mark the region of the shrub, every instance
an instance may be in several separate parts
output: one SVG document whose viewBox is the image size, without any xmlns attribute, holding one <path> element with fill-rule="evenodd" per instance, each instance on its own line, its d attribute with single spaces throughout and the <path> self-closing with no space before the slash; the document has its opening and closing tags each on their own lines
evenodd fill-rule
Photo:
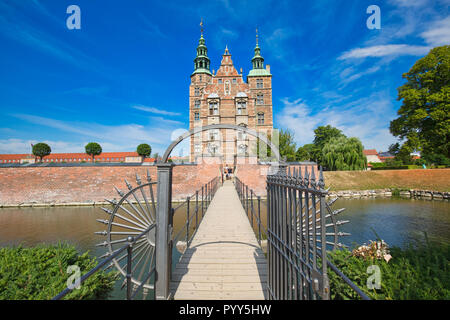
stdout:
<svg viewBox="0 0 450 320">
<path fill-rule="evenodd" d="M 85 152 L 92 157 L 92 161 L 94 162 L 95 158 L 95 156 L 100 155 L 102 152 L 102 148 L 98 143 L 94 142 L 89 142 L 85 147 Z"/>
<path fill-rule="evenodd" d="M 370 163 L 372 166 L 372 168 L 377 168 L 386 167 L 386 163 L 382 162 L 370 162 Z"/>
<path fill-rule="evenodd" d="M 42 162 L 42 158 L 48 155 L 50 155 L 51 151 L 51 149 L 49 145 L 45 143 L 38 143 L 34 145 L 33 144 L 32 151 L 33 155 L 34 155 L 40 158 L 40 162 Z"/>
<path fill-rule="evenodd" d="M 150 145 L 144 143 L 139 145 L 138 145 L 137 149 L 137 153 L 144 158 L 150 156 L 152 149 Z"/>
<path fill-rule="evenodd" d="M 337 250 L 329 254 L 329 260 L 372 299 L 402 300 L 411 299 L 446 299 L 450 299 L 450 269 L 449 265 L 450 251 L 450 244 L 443 244 L 431 243 L 427 240 L 425 244 L 411 245 L 405 249 L 395 247 L 389 248 L 392 258 L 388 263 L 383 260 L 367 259 L 353 256 L 351 250 Z M 331 298 L 339 300 L 359 299 L 358 295 L 338 276 L 331 269 L 329 273 Z M 368 289 L 366 284 L 369 274 L 365 272 L 370 265 L 377 265 L 381 272 L 381 289 Z"/>
<path fill-rule="evenodd" d="M 371 169 L 374 170 L 391 170 L 416 169 L 422 169 L 422 167 L 421 166 L 413 165 L 399 165 L 395 166 L 375 166 Z"/>
<path fill-rule="evenodd" d="M 65 273 L 69 265 L 78 265 L 82 275 L 97 265 L 97 259 L 88 257 L 88 252 L 80 255 L 74 247 L 66 244 L 59 244 L 57 245 L 40 245 L 30 248 L 17 247 L 9 248 L 0 248 L 0 300 L 20 300 L 31 299 L 35 300 L 50 299 L 66 288 L 66 284 L 67 280 L 72 274 Z M 66 296 L 65 299 L 104 299 L 108 297 L 113 288 L 117 275 L 115 272 L 106 273 L 105 271 L 99 271 L 82 283 L 80 289 L 75 289 Z"/>
</svg>

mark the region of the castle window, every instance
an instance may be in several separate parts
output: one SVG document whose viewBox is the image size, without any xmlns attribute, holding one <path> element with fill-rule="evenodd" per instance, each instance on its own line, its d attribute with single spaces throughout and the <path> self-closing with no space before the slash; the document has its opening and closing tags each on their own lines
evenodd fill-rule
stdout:
<svg viewBox="0 0 450 320">
<path fill-rule="evenodd" d="M 195 89 L 194 95 L 195 93 L 195 96 L 199 96 L 200 94 L 200 90 L 197 86 Z"/>
<path fill-rule="evenodd" d="M 256 103 L 257 105 L 261 105 L 264 104 L 264 98 L 263 94 L 257 94 Z"/>
<path fill-rule="evenodd" d="M 247 146 L 245 144 L 241 144 L 239 147 L 239 154 L 241 155 L 245 155 L 247 150 Z"/>
<path fill-rule="evenodd" d="M 230 82 L 227 80 L 225 83 L 225 95 L 230 95 Z"/>
<path fill-rule="evenodd" d="M 233 84 L 236 84 L 237 83 L 237 79 L 235 78 L 233 78 L 232 81 Z"/>
<path fill-rule="evenodd" d="M 223 80 L 222 79 L 218 79 L 218 84 L 222 84 L 223 82 Z"/>
<path fill-rule="evenodd" d="M 257 79 L 256 82 L 256 88 L 259 88 L 257 89 L 263 88 L 263 79 Z"/>
<path fill-rule="evenodd" d="M 200 100 L 195 100 L 194 107 L 196 108 L 200 108 Z"/>
<path fill-rule="evenodd" d="M 246 139 L 246 133 L 243 131 L 240 130 L 237 132 L 238 136 L 238 140 L 242 140 L 241 141 Z M 240 123 L 239 125 L 240 127 L 247 128 L 247 125 L 244 123 Z"/>
<path fill-rule="evenodd" d="M 209 133 L 210 139 L 208 140 L 214 140 L 212 141 L 220 140 L 218 139 L 219 135 L 219 131 L 216 129 L 214 130 L 210 130 Z"/>
<path fill-rule="evenodd" d="M 264 113 L 258 113 L 258 125 L 263 125 L 264 123 Z"/>
<path fill-rule="evenodd" d="M 194 147 L 194 152 L 196 153 L 200 153 L 201 151 L 201 144 L 195 144 Z"/>
<path fill-rule="evenodd" d="M 200 120 L 200 113 L 199 112 L 195 112 L 194 117 L 194 118 L 196 121 Z"/>
<path fill-rule="evenodd" d="M 243 101 L 238 101 L 237 104 L 237 114 L 240 115 L 246 114 L 246 101 L 242 100 Z"/>
<path fill-rule="evenodd" d="M 210 143 L 209 145 L 208 143 L 208 150 L 211 155 L 215 155 L 216 154 L 218 150 L 218 146 L 214 143 Z"/>
<path fill-rule="evenodd" d="M 209 115 L 218 115 L 219 113 L 219 106 L 217 101 L 211 101 L 209 104 Z"/>
<path fill-rule="evenodd" d="M 199 76 L 199 81 L 202 81 L 202 75 Z"/>
</svg>

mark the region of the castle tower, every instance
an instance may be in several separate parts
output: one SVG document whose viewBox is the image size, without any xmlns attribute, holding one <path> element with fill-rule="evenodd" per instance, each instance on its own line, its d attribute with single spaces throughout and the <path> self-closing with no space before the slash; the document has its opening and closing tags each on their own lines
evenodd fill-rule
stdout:
<svg viewBox="0 0 450 320">
<path fill-rule="evenodd" d="M 270 69 L 268 65 L 264 70 L 264 61 L 258 45 L 258 38 L 252 61 L 253 67 L 244 82 L 242 68 L 239 73 L 234 65 L 227 45 L 216 73 L 210 73 L 210 61 L 207 55 L 207 50 L 202 33 L 197 50 L 197 55 L 194 61 L 194 71 L 191 76 L 190 93 L 190 129 L 200 126 L 215 124 L 232 124 L 250 128 L 270 135 L 273 127 L 272 118 L 272 90 Z M 220 157 L 224 164 L 231 165 L 239 158 L 244 158 L 256 153 L 256 142 L 255 138 L 247 136 L 242 132 L 221 129 L 195 135 L 191 140 L 191 146 L 190 161 L 197 161 L 199 157 Z"/>
</svg>

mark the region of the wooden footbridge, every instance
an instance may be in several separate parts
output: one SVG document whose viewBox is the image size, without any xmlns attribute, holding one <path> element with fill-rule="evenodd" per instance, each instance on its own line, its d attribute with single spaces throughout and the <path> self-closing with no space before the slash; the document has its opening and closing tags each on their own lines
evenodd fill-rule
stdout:
<svg viewBox="0 0 450 320">
<path fill-rule="evenodd" d="M 321 169 L 316 179 L 317 167 L 314 163 L 306 163 L 291 172 L 280 160 L 279 152 L 275 145 L 264 136 L 251 129 L 234 125 L 218 124 L 195 128 L 176 139 L 166 150 L 161 163 L 157 163 L 157 181 L 153 181 L 148 171 L 146 183 L 137 174 L 135 187 L 125 180 L 128 191 L 124 192 L 115 188 L 121 199 L 106 200 L 112 205 L 111 209 L 102 207 L 108 219 L 96 219 L 99 223 L 106 225 L 105 229 L 95 233 L 106 238 L 97 245 L 107 248 L 100 263 L 81 277 L 80 284 L 103 268 L 115 267 L 124 278 L 122 285 L 126 290 L 126 299 L 153 298 L 158 300 L 175 299 L 243 299 L 247 300 L 268 299 L 294 300 L 299 299 L 330 299 L 328 272 L 333 271 L 363 299 L 369 298 L 335 266 L 327 259 L 327 250 L 340 248 L 339 237 L 347 234 L 338 231 L 337 227 L 349 221 L 337 221 L 336 216 L 344 209 L 332 210 L 331 206 L 335 199 L 329 202 L 325 200 L 327 193 Z M 168 157 L 175 146 L 188 137 L 211 129 L 230 129 L 252 135 L 270 147 L 277 160 L 269 169 L 266 180 L 267 198 L 267 224 L 263 227 L 261 221 L 260 198 L 237 177 L 222 184 L 221 172 L 175 208 L 172 208 L 172 176 L 174 164 L 168 162 Z M 184 206 L 186 216 L 185 225 L 174 235 L 174 214 L 184 214 L 177 210 Z M 185 249 L 179 261 L 172 261 L 174 247 L 184 242 Z M 53 298 L 62 299 L 73 290 L 75 286 L 69 286 Z M 267 240 L 267 258 L 261 248 L 262 232 Z"/>
<path fill-rule="evenodd" d="M 225 181 L 222 187 L 217 190 L 191 243 L 189 248 L 185 251 L 172 274 L 172 280 L 170 286 L 171 292 L 174 299 L 198 299 L 202 300 L 209 299 L 217 300 L 222 299 L 243 299 L 252 300 L 265 299 L 267 271 L 267 262 L 264 254 L 259 245 L 237 193 L 235 187 L 231 181 Z"/>
</svg>

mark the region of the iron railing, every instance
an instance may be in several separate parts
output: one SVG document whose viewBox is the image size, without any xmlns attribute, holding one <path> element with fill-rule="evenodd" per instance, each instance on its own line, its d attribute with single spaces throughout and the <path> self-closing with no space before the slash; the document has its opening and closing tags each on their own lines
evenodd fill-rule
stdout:
<svg viewBox="0 0 450 320">
<path fill-rule="evenodd" d="M 237 177 L 235 177 L 234 180 L 235 187 L 242 205 L 251 224 L 252 229 L 254 230 L 259 244 L 261 247 L 261 243 L 264 238 L 268 239 L 267 238 L 267 231 L 265 227 L 262 223 L 261 216 L 261 203 L 263 203 L 260 196 L 256 195 L 254 191 L 246 185 Z M 254 222 L 256 222 L 257 228 L 256 232 Z M 256 201 L 256 209 L 255 206 L 255 199 Z"/>
<path fill-rule="evenodd" d="M 141 284 L 137 288 L 133 290 L 132 276 L 132 267 L 133 245 L 141 238 L 149 233 L 157 225 L 153 224 L 146 230 L 142 232 L 135 237 L 128 237 L 128 243 L 117 250 L 107 258 L 102 261 L 95 267 L 82 276 L 79 281 L 80 285 L 86 280 L 100 270 L 107 264 L 112 262 L 113 259 L 119 256 L 122 252 L 126 250 L 127 264 L 126 285 L 127 289 L 126 294 L 126 300 L 133 300 L 136 296 L 138 292 L 142 289 L 145 283 L 155 272 L 155 267 L 151 268 L 147 274 L 144 278 Z M 62 291 L 51 300 L 60 300 L 76 288 L 68 286 Z"/>
<path fill-rule="evenodd" d="M 173 243 L 177 243 L 183 235 L 186 243 L 186 249 L 189 247 L 196 232 L 218 188 L 221 183 L 221 177 L 215 177 L 204 185 L 190 196 L 186 197 L 186 200 L 173 209 L 173 215 L 179 209 L 186 206 L 186 221 L 185 223 L 173 238 Z M 193 232 L 190 233 L 191 228 L 194 228 Z M 195 204 L 193 208 L 191 208 L 191 204 Z"/>
<path fill-rule="evenodd" d="M 267 177 L 267 229 L 261 222 L 261 197 L 255 195 L 254 191 L 235 176 L 235 186 L 241 202 L 253 227 L 253 217 L 258 225 L 257 237 L 260 244 L 262 239 L 261 229 L 267 237 L 268 279 L 268 295 L 270 299 L 330 299 L 328 274 L 330 270 L 335 273 L 364 300 L 371 300 L 368 296 L 336 267 L 327 259 L 327 250 L 322 251 L 322 243 L 325 248 L 329 245 L 334 249 L 344 246 L 337 242 L 338 238 L 348 234 L 337 231 L 337 226 L 345 222 L 334 220 L 334 216 L 343 210 L 332 211 L 325 201 L 325 197 L 328 191 L 324 189 L 324 181 L 321 169 L 318 181 L 316 181 L 314 170 L 309 174 L 306 168 L 303 178 L 299 170 L 294 170 L 293 174 L 282 171 Z M 255 210 L 254 202 L 255 198 L 258 202 Z"/>
</svg>

